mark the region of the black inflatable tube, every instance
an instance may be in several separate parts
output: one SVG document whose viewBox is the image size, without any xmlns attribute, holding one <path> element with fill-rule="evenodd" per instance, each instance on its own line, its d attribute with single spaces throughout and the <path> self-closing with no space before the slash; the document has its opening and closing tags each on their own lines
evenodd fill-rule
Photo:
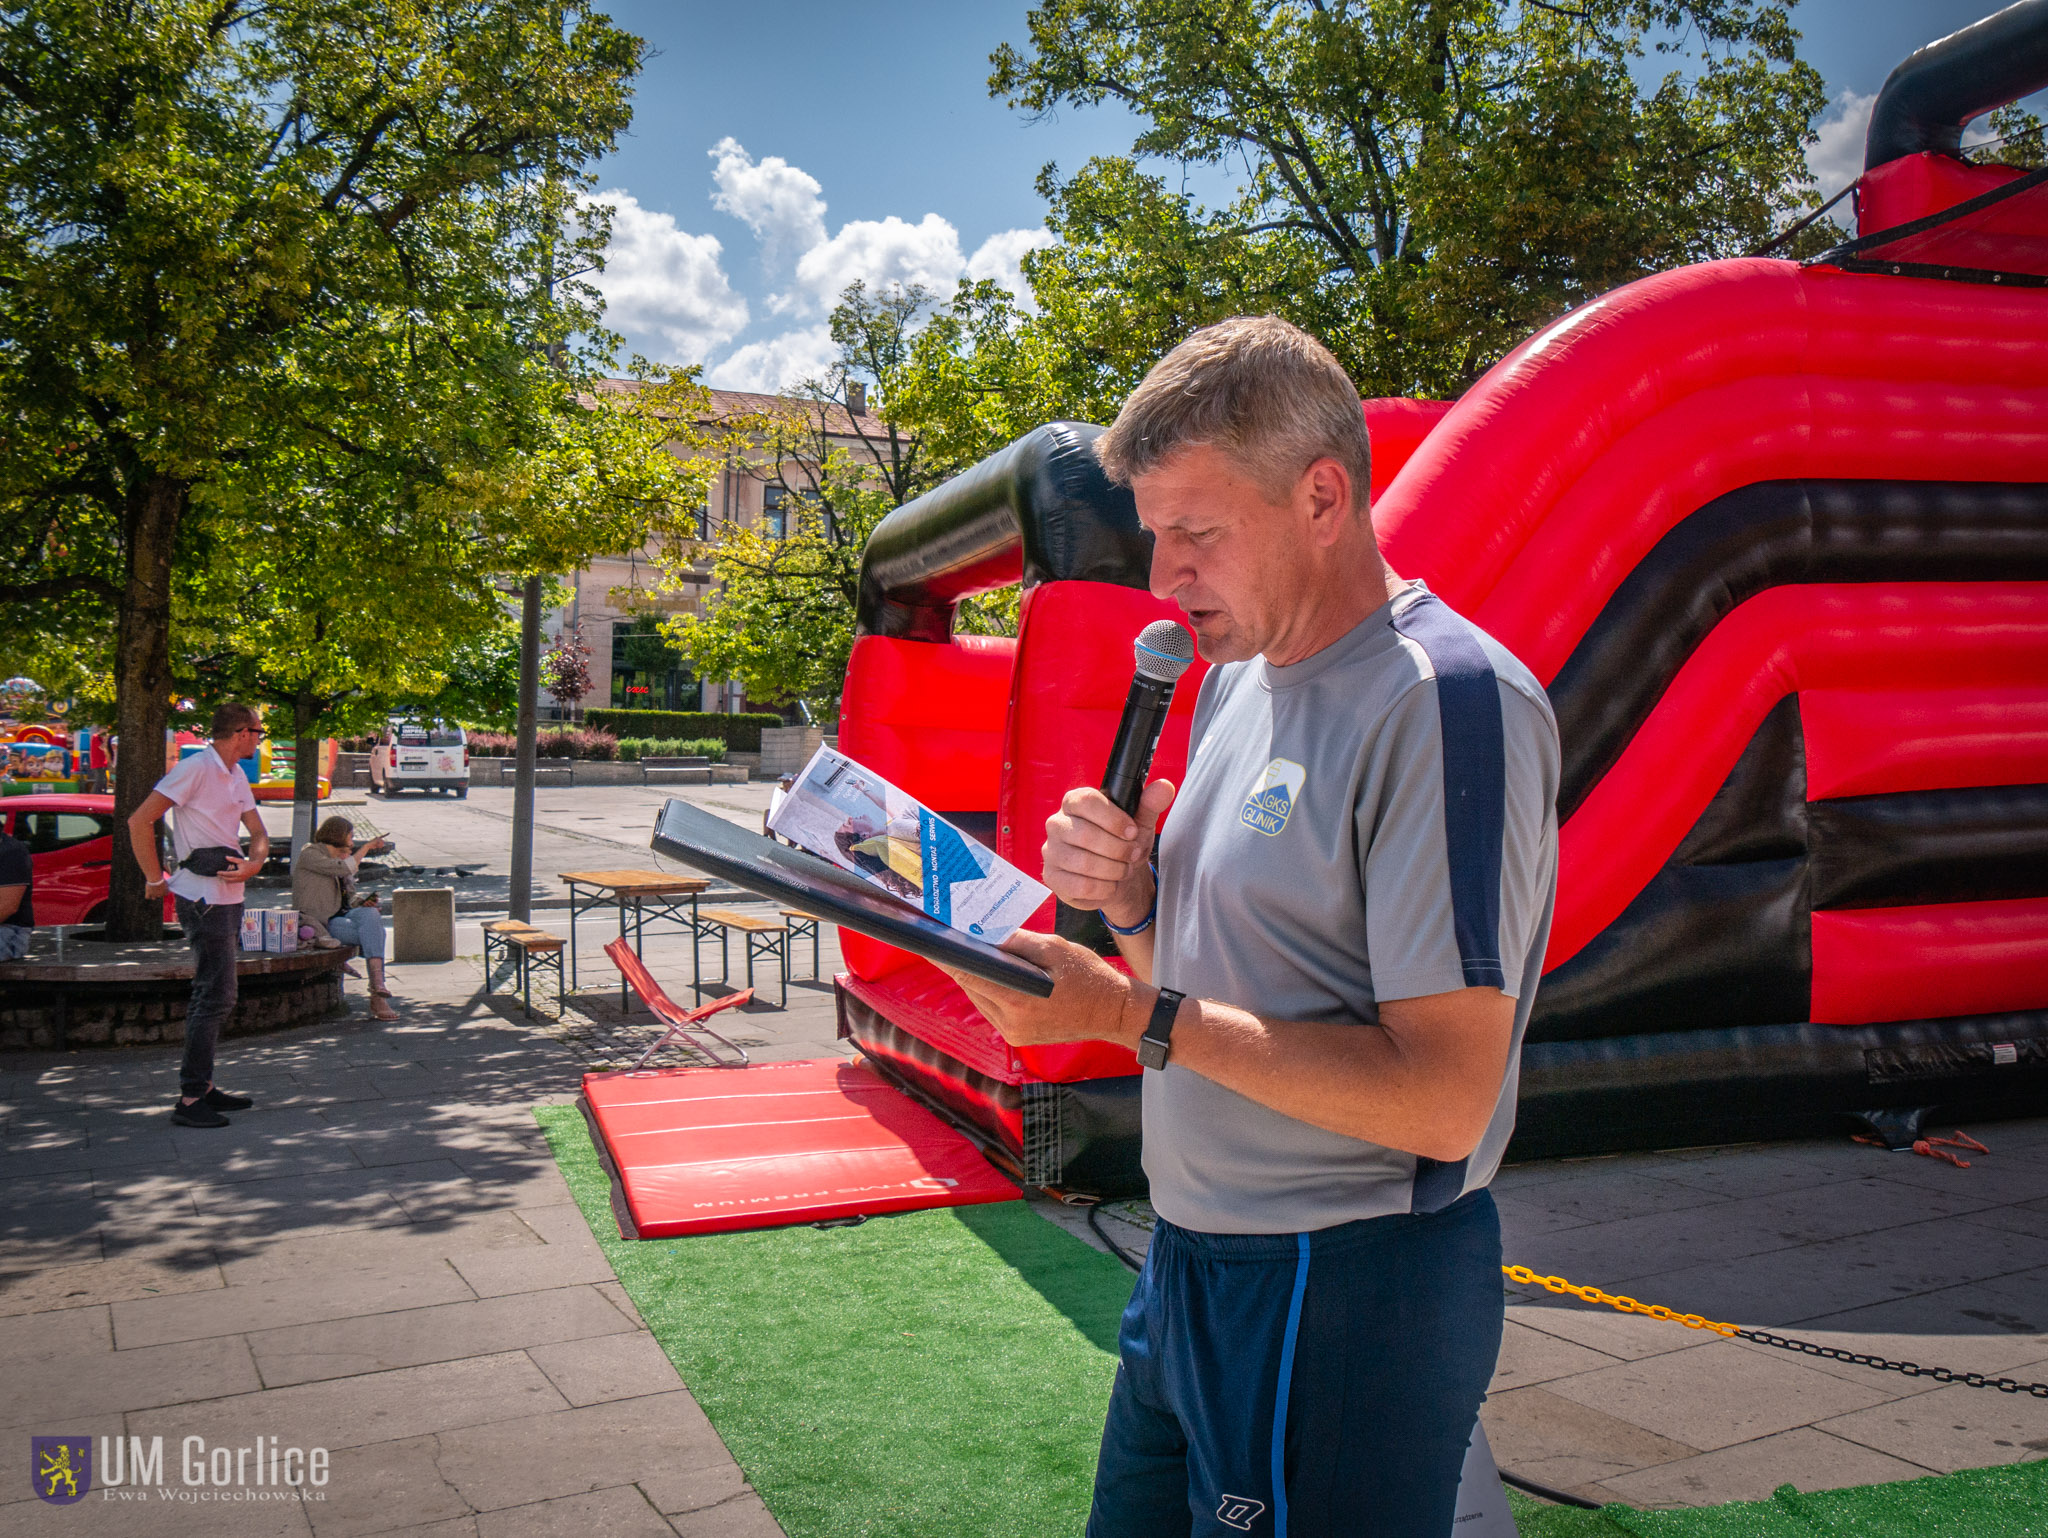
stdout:
<svg viewBox="0 0 2048 1538">
<path fill-rule="evenodd" d="M 1041 427 L 885 518 L 872 533 L 863 552 L 857 606 L 857 633 L 940 642 L 950 638 L 954 607 L 963 598 L 1021 578 L 1026 588 L 1050 579 L 1088 580 L 1144 588 L 1149 580 L 1151 540 L 1138 522 L 1130 491 L 1110 483 L 1092 449 L 1103 428 L 1081 423 L 1057 422 Z"/>
<path fill-rule="evenodd" d="M 1874 106 L 1866 138 L 1866 171 L 1906 156 L 1929 151 L 1959 156 L 1964 126 L 1975 117 L 2048 86 L 2048 0 L 2023 0 L 1912 53 L 1890 73 Z"/>
<path fill-rule="evenodd" d="M 1799 1023 L 1526 1045 L 1521 1058 L 1518 1124 L 1507 1157 L 1521 1159 L 1839 1133 L 1858 1110 L 1931 1106 L 1935 1120 L 2037 1115 L 2048 1088 L 2048 1010 L 1853 1027 Z"/>
<path fill-rule="evenodd" d="M 1739 604 L 1774 586 L 1820 582 L 2041 580 L 2048 577 L 2048 484 L 2008 483 L 1782 480 L 1747 485 L 1708 502 L 1668 531 L 1619 585 L 1548 687 L 1564 751 L 1558 806 L 1560 820 L 1570 816 L 1612 765 L 1698 644 Z"/>
</svg>

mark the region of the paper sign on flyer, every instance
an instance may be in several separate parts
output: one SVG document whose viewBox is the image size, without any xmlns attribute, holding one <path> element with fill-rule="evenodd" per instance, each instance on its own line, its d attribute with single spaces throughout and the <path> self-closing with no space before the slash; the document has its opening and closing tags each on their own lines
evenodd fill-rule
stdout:
<svg viewBox="0 0 2048 1538">
<path fill-rule="evenodd" d="M 872 771 L 829 748 L 820 747 L 771 818 L 770 830 L 917 907 L 930 917 L 977 938 L 999 945 L 1045 902 L 1051 892 Z"/>
</svg>

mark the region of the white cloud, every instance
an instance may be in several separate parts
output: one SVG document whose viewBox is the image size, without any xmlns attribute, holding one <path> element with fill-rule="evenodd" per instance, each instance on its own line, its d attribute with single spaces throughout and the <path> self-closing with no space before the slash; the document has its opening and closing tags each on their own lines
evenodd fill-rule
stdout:
<svg viewBox="0 0 2048 1538">
<path fill-rule="evenodd" d="M 940 215 L 929 213 L 914 226 L 893 215 L 879 221 L 850 221 L 832 238 L 807 250 L 797 261 L 796 285 L 809 305 L 828 310 L 848 284 L 863 279 L 871 290 L 895 285 L 921 285 L 941 299 L 949 299 L 964 267 L 957 229 Z"/>
<path fill-rule="evenodd" d="M 722 246 L 714 236 L 690 234 L 679 229 L 672 216 L 643 208 L 631 194 L 616 189 L 600 193 L 591 201 L 613 205 L 612 233 L 604 272 L 592 279 L 607 301 L 607 323 L 627 336 L 629 347 L 683 362 L 697 361 L 730 340 L 746 326 L 750 317 L 746 300 L 732 289 L 720 261 Z"/>
<path fill-rule="evenodd" d="M 761 243 L 763 261 L 772 270 L 784 270 L 787 264 L 826 240 L 821 183 L 778 156 L 766 156 L 756 163 L 737 139 L 727 136 L 709 152 L 714 162 L 714 206 L 746 223 Z"/>
<path fill-rule="evenodd" d="M 795 330 L 744 345 L 709 370 L 705 380 L 716 388 L 777 393 L 807 378 L 822 378 L 838 354 L 827 327 L 821 324 Z"/>
<path fill-rule="evenodd" d="M 1877 96 L 1845 90 L 1832 101 L 1816 126 L 1818 138 L 1808 149 L 1807 161 L 1822 198 L 1832 197 L 1862 174 L 1868 123 Z M 1846 200 L 1829 214 L 1846 229 L 1853 225 L 1853 215 Z"/>
<path fill-rule="evenodd" d="M 989 236 L 967 261 L 965 275 L 975 280 L 993 279 L 1010 291 L 1021 306 L 1035 310 L 1035 301 L 1021 269 L 1021 259 L 1028 252 L 1055 244 L 1052 233 L 1041 227 L 1033 229 L 1012 229 Z"/>
</svg>

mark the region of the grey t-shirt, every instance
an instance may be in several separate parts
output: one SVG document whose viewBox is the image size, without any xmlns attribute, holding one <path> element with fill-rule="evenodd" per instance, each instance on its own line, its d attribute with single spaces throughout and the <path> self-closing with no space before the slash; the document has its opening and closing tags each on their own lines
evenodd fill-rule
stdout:
<svg viewBox="0 0 2048 1538">
<path fill-rule="evenodd" d="M 1284 1020 L 1349 1023 L 1376 1030 L 1378 1002 L 1494 985 L 1517 999 L 1513 1044 L 1490 1126 L 1468 1160 L 1442 1163 L 1310 1126 L 1174 1064 L 1143 1076 L 1144 1162 L 1157 1212 L 1186 1229 L 1230 1233 L 1300 1233 L 1377 1215 L 1437 1210 L 1491 1180 L 1513 1127 L 1519 1051 L 1542 965 L 1556 887 L 1559 754 L 1555 724 L 1541 686 L 1513 655 L 1418 584 L 1404 590 L 1336 643 L 1290 667 L 1255 659 L 1210 670 L 1195 712 L 1189 769 L 1162 836 L 1155 979 L 1163 986 Z"/>
</svg>

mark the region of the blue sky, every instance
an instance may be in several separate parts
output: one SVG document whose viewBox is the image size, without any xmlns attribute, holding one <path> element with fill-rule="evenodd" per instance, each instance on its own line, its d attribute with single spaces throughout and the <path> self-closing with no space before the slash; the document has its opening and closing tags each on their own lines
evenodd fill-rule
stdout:
<svg viewBox="0 0 2048 1538">
<path fill-rule="evenodd" d="M 1016 280 L 1018 256 L 1045 235 L 1033 178 L 1048 159 L 1071 170 L 1092 155 L 1127 151 L 1135 128 L 1120 109 L 1091 109 L 1036 123 L 987 96 L 988 54 L 1002 41 L 1024 41 L 1023 0 L 898 0 L 864 6 L 816 1 L 599 0 L 617 22 L 649 39 L 655 53 L 640 78 L 631 134 L 596 168 L 604 201 L 617 205 L 612 258 L 603 279 L 612 324 L 632 350 L 666 362 L 707 364 L 709 382 L 730 388 L 773 389 L 817 371 L 829 353 L 822 318 L 846 281 L 920 281 L 944 291 L 963 273 Z M 1870 101 L 1893 66 L 1914 48 L 1993 11 L 1996 0 L 1804 0 L 1793 14 L 1833 99 L 1811 157 L 1819 183 L 1832 194 L 1857 173 Z"/>
</svg>

